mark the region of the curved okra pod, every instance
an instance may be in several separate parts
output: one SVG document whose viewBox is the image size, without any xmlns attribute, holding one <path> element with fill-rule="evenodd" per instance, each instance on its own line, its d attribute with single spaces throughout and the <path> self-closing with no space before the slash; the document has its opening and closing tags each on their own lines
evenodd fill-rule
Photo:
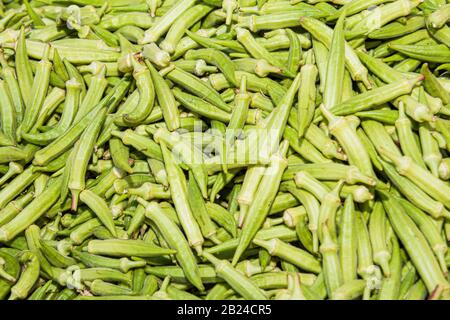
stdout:
<svg viewBox="0 0 450 320">
<path fill-rule="evenodd" d="M 404 247 L 425 284 L 429 293 L 431 293 L 440 288 L 446 290 L 449 285 L 443 274 L 435 257 L 424 236 L 412 220 L 405 212 L 398 201 L 388 194 L 383 192 L 382 197 L 382 201 L 389 218 L 389 220 L 396 234 Z"/>
<path fill-rule="evenodd" d="M 81 84 L 74 78 L 72 78 L 66 82 L 66 94 L 63 112 L 61 116 L 60 120 L 56 126 L 52 129 L 43 133 L 28 133 L 22 134 L 23 139 L 32 143 L 40 145 L 46 145 L 55 139 L 69 128 L 72 123 L 74 118 L 77 113 L 80 100 L 81 88 Z"/>
<path fill-rule="evenodd" d="M 260 183 L 253 202 L 250 206 L 244 221 L 242 232 L 239 238 L 239 244 L 237 249 L 233 258 L 233 265 L 237 264 L 238 261 L 244 251 L 249 245 L 255 236 L 258 230 L 262 225 L 269 211 L 271 202 L 272 202 L 276 195 L 277 190 L 276 186 L 280 184 L 282 174 L 287 166 L 286 155 L 288 145 L 288 141 L 283 141 L 280 145 L 278 151 L 271 156 L 270 164 L 264 173 L 265 174 Z"/>
<path fill-rule="evenodd" d="M 369 234 L 371 242 L 374 262 L 380 266 L 383 272 L 386 277 L 390 277 L 392 272 L 389 266 L 389 261 L 391 258 L 391 254 L 388 248 L 388 239 L 386 235 L 386 215 L 381 202 L 376 202 L 373 208 L 372 212 L 370 216 L 369 227 Z"/>
<path fill-rule="evenodd" d="M 355 208 L 352 195 L 348 195 L 345 200 L 341 218 L 338 241 L 339 247 L 339 257 L 342 273 L 342 281 L 344 284 L 357 279 L 357 240 L 355 212 Z"/>
<path fill-rule="evenodd" d="M 141 123 L 144 120 L 150 115 L 154 105 L 155 95 L 155 91 L 153 82 L 151 77 L 150 70 L 143 64 L 137 61 L 136 57 L 133 56 L 131 61 L 133 66 L 133 76 L 136 82 L 136 86 L 139 92 L 139 101 L 135 108 L 129 113 L 123 114 L 123 121 L 128 125 L 134 126 Z"/>
<path fill-rule="evenodd" d="M 290 29 L 286 29 L 286 33 L 289 39 L 289 54 L 288 58 L 287 67 L 288 71 L 292 73 L 297 73 L 300 66 L 302 54 L 302 49 L 301 42 L 299 38 L 295 32 Z"/>
<path fill-rule="evenodd" d="M 20 262 L 26 266 L 24 270 L 21 274 L 18 280 L 12 288 L 11 286 L 11 294 L 9 298 L 11 300 L 21 299 L 25 299 L 28 295 L 30 291 L 39 277 L 40 266 L 38 258 L 32 251 L 25 251 L 21 253 L 19 258 Z"/>
<path fill-rule="evenodd" d="M 129 163 L 129 150 L 123 143 L 120 138 L 112 138 L 109 142 L 109 146 L 112 160 L 115 166 L 120 169 L 128 173 L 133 173 L 133 169 L 131 167 Z"/>
<path fill-rule="evenodd" d="M 9 167 L 7 172 L 0 178 L 0 187 L 15 175 L 22 173 L 24 170 L 23 166 L 21 164 L 14 162 L 10 162 L 8 166 Z"/>
<path fill-rule="evenodd" d="M 253 283 L 251 279 L 248 278 L 232 267 L 232 265 L 227 261 L 218 259 L 211 254 L 205 251 L 203 255 L 207 260 L 213 264 L 216 270 L 217 275 L 222 278 L 237 292 L 242 295 L 245 299 L 254 300 L 266 300 L 267 298 L 264 292 Z"/>
<path fill-rule="evenodd" d="M 183 269 L 186 276 L 192 284 L 203 292 L 204 288 L 200 274 L 199 269 L 192 251 L 188 243 L 179 229 L 173 221 L 169 219 L 159 205 L 155 202 L 148 203 L 144 201 L 140 201 L 143 206 L 144 204 L 146 211 L 146 217 L 150 219 L 155 223 L 170 247 L 176 250 L 175 256 L 178 262 Z"/>
</svg>

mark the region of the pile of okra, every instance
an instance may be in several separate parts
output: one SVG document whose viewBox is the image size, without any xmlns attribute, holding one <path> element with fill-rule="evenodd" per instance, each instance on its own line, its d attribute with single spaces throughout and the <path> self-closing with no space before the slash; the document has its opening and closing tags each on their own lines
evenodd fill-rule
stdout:
<svg viewBox="0 0 450 320">
<path fill-rule="evenodd" d="M 450 54 L 450 4 L 445 0 L 248 0 L 2 0 L 0 10 L 0 299 L 60 300 L 77 299 L 169 299 L 320 300 L 450 299 L 449 267 L 450 263 Z"/>
</svg>

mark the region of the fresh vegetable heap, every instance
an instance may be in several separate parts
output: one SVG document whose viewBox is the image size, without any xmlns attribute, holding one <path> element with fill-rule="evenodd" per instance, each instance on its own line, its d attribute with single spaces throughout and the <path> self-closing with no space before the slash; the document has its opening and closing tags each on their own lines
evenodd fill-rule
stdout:
<svg viewBox="0 0 450 320">
<path fill-rule="evenodd" d="M 0 10 L 0 299 L 62 300 L 69 299 L 307 299 L 449 299 L 450 182 L 450 4 L 444 0 L 222 0 L 2 0 Z"/>
</svg>

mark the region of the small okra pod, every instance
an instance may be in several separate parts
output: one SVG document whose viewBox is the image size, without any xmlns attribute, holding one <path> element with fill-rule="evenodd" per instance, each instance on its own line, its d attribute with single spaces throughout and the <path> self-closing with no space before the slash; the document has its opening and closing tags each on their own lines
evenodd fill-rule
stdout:
<svg viewBox="0 0 450 320">
<path fill-rule="evenodd" d="M 87 205 L 97 216 L 98 218 L 112 234 L 115 238 L 117 236 L 112 213 L 108 207 L 106 201 L 96 194 L 89 190 L 83 190 L 79 195 L 81 201 Z"/>
<path fill-rule="evenodd" d="M 410 14 L 413 9 L 422 2 L 418 0 L 414 1 L 406 0 L 399 0 L 380 6 L 372 10 L 370 10 L 370 14 L 363 18 L 356 24 L 352 27 L 350 31 L 346 32 L 346 37 L 347 39 L 369 34 L 373 31 L 379 29 L 384 25 L 400 17 L 406 16 Z"/>
<path fill-rule="evenodd" d="M 444 289 L 448 288 L 448 283 L 445 278 L 433 253 L 424 236 L 396 199 L 386 193 L 382 193 L 382 201 L 389 218 L 391 224 L 396 234 L 403 245 L 430 293 L 440 288 Z"/>
<path fill-rule="evenodd" d="M 250 206 L 243 225 L 242 232 L 239 238 L 239 245 L 233 258 L 233 265 L 235 265 L 245 250 L 249 245 L 255 236 L 258 230 L 262 225 L 268 213 L 271 204 L 277 193 L 277 187 L 281 181 L 281 177 L 284 171 L 287 166 L 286 153 L 289 145 L 287 141 L 283 141 L 280 145 L 279 150 L 272 155 L 269 167 L 267 168 L 256 193 L 254 201 Z"/>
<path fill-rule="evenodd" d="M 112 135 L 120 138 L 125 145 L 129 145 L 131 146 L 149 158 L 157 159 L 158 160 L 162 160 L 161 149 L 155 141 L 147 137 L 138 134 L 130 129 L 128 129 L 122 132 L 118 131 L 112 131 Z"/>
<path fill-rule="evenodd" d="M 52 178 L 44 192 L 35 198 L 32 202 L 10 221 L 4 225 L 0 227 L 0 241 L 5 242 L 15 238 L 15 236 L 23 231 L 45 213 L 56 201 L 58 199 L 61 185 L 61 178 Z M 21 174 L 17 177 L 20 178 Z M 5 191 L 5 187 L 2 191 Z"/>
<path fill-rule="evenodd" d="M 413 161 L 410 157 L 404 156 L 398 156 L 382 148 L 381 150 L 381 154 L 394 164 L 398 172 L 409 179 L 430 196 L 434 199 L 441 202 L 445 207 L 450 208 L 450 187 L 441 180 L 432 175 L 430 172 L 416 164 Z"/>
<path fill-rule="evenodd" d="M 31 105 L 30 96 L 32 90 L 33 82 L 33 74 L 32 69 L 29 58 L 28 59 L 27 48 L 25 38 L 25 31 L 22 26 L 17 42 L 15 60 L 17 76 L 17 79 L 25 107 Z"/>
<path fill-rule="evenodd" d="M 198 78 L 178 68 L 175 68 L 166 75 L 168 79 L 176 83 L 187 90 L 191 92 L 195 95 L 204 99 L 208 102 L 220 109 L 224 111 L 229 112 L 231 109 L 221 98 L 218 92 L 210 86 Z"/>
<path fill-rule="evenodd" d="M 154 105 L 155 95 L 155 91 L 153 82 L 151 76 L 150 71 L 145 64 L 141 63 L 133 56 L 131 62 L 132 60 L 133 72 L 133 77 L 136 82 L 136 86 L 139 92 L 139 101 L 135 108 L 129 113 L 124 114 L 122 117 L 126 125 L 134 126 L 138 124 L 144 120 L 150 115 Z"/>
<path fill-rule="evenodd" d="M 13 201 L 10 201 L 4 208 L 0 210 L 0 226 L 4 225 L 10 221 L 15 217 L 32 201 L 34 197 L 33 193 L 29 192 L 24 195 Z"/>
<path fill-rule="evenodd" d="M 303 270 L 315 273 L 320 273 L 321 269 L 320 263 L 309 253 L 299 248 L 293 246 L 282 241 L 278 239 L 273 239 L 266 241 L 258 239 L 254 239 L 253 243 L 267 250 L 272 256 L 276 256 L 284 260 L 297 266 Z"/>
<path fill-rule="evenodd" d="M 405 115 L 403 103 L 399 103 L 399 118 L 396 120 L 395 125 L 399 139 L 400 144 L 403 154 L 410 157 L 414 160 L 416 164 L 420 165 L 422 168 L 426 168 L 424 161 L 422 157 L 422 153 L 412 130 L 412 124 L 408 117 Z"/>
<path fill-rule="evenodd" d="M 95 107 L 100 101 L 105 91 L 108 84 L 105 76 L 106 68 L 103 64 L 99 69 L 96 74 L 95 73 L 89 82 L 88 89 L 83 99 L 80 103 L 78 110 L 74 119 L 74 122 L 78 122 L 85 115 Z"/>
<path fill-rule="evenodd" d="M 401 283 L 401 274 L 402 264 L 399 245 L 398 241 L 396 237 L 391 237 L 392 245 L 392 257 L 389 263 L 389 268 L 392 272 L 389 277 L 385 277 L 382 281 L 381 287 L 378 296 L 378 300 L 396 300 L 400 298 L 399 296 Z"/>
<path fill-rule="evenodd" d="M 295 226 L 295 230 L 298 238 L 300 242 L 307 251 L 311 253 L 315 253 L 314 250 L 313 236 L 311 231 L 309 230 L 306 212 L 306 210 L 304 215 L 300 215 L 297 219 L 298 220 Z"/>
<path fill-rule="evenodd" d="M 341 102 L 345 67 L 345 43 L 344 32 L 345 10 L 338 20 L 334 29 L 329 49 L 325 82 L 324 86 L 323 99 L 324 106 L 328 109 Z"/>
<path fill-rule="evenodd" d="M 23 172 L 24 170 L 23 166 L 19 163 L 15 162 L 11 161 L 13 162 L 9 162 L 8 169 L 8 170 L 5 174 L 4 173 L 0 179 L 0 186 L 1 186 L 14 176 Z"/>
<path fill-rule="evenodd" d="M 439 165 L 442 160 L 442 156 L 439 147 L 438 143 L 432 135 L 430 130 L 425 126 L 419 126 L 419 132 L 420 142 L 422 150 L 423 156 L 423 160 L 434 176 L 439 177 Z"/>
<path fill-rule="evenodd" d="M 290 77 L 294 76 L 288 70 L 284 68 L 282 63 L 276 58 L 266 49 L 261 45 L 259 44 L 248 30 L 239 27 L 238 26 L 236 30 L 237 34 L 237 38 L 240 43 L 244 46 L 255 59 L 262 59 L 266 60 L 269 64 L 278 67 L 282 70 L 283 75 Z"/>
<path fill-rule="evenodd" d="M 361 212 L 355 212 L 355 219 L 357 234 L 357 243 L 358 267 L 357 271 L 360 276 L 367 280 L 375 274 L 376 267 L 373 263 L 373 258 L 372 249 L 370 241 L 370 236 L 366 225 L 363 219 Z"/>
<path fill-rule="evenodd" d="M 292 73 L 297 73 L 301 63 L 302 51 L 301 41 L 300 40 L 296 33 L 290 29 L 286 29 L 286 33 L 289 39 L 289 43 L 290 43 L 288 60 L 287 67 L 288 71 Z"/>
<path fill-rule="evenodd" d="M 334 292 L 343 284 L 342 275 L 342 267 L 340 264 L 338 253 L 338 247 L 329 231 L 328 224 L 329 221 L 325 221 L 322 227 L 322 239 L 320 247 L 320 251 L 323 259 L 322 264 L 323 271 L 327 292 L 329 297 L 333 297 Z"/>
<path fill-rule="evenodd" d="M 190 8 L 183 12 L 181 16 L 173 23 L 168 31 L 164 40 L 160 44 L 161 48 L 170 54 L 174 53 L 177 45 L 183 36 L 186 30 L 196 23 L 205 16 L 212 10 L 212 7 L 204 4 L 199 4 Z"/>
<path fill-rule="evenodd" d="M 266 300 L 267 298 L 263 290 L 259 288 L 248 278 L 232 267 L 232 265 L 227 261 L 218 259 L 211 254 L 205 251 L 203 252 L 203 256 L 214 265 L 217 275 L 222 278 L 237 292 L 242 295 L 245 299 L 254 300 Z"/>
<path fill-rule="evenodd" d="M 211 48 L 202 49 L 192 50 L 187 51 L 184 57 L 188 60 L 194 60 L 201 59 L 215 66 L 222 72 L 225 77 L 233 86 L 237 87 L 238 83 L 235 76 L 235 67 L 233 63 L 228 56 L 224 53 L 218 50 Z"/>
<path fill-rule="evenodd" d="M 204 240 L 197 222 L 195 220 L 192 210 L 189 206 L 187 192 L 187 183 L 184 174 L 175 161 L 171 152 L 167 148 L 164 142 L 160 142 L 166 169 L 170 190 L 179 220 L 188 239 L 190 246 L 195 248 L 197 252 L 202 252 L 202 245 Z"/>
<path fill-rule="evenodd" d="M 166 216 L 164 212 L 158 204 L 154 202 L 146 203 L 145 201 L 141 201 L 141 205 L 145 205 L 146 211 L 146 217 L 150 218 L 158 227 L 171 248 L 176 250 L 175 256 L 178 262 L 181 266 L 190 282 L 200 290 L 203 291 L 204 289 L 195 258 L 188 243 L 176 225 L 168 218 Z"/>
<path fill-rule="evenodd" d="M 447 273 L 447 268 L 445 260 L 445 255 L 448 250 L 448 246 L 440 234 L 439 229 L 434 222 L 433 219 L 424 214 L 422 211 L 409 202 L 403 199 L 397 199 L 405 210 L 404 210 L 422 232 L 436 256 L 444 274 Z"/>
<path fill-rule="evenodd" d="M 428 93 L 434 97 L 440 98 L 442 101 L 444 105 L 446 105 L 450 103 L 450 94 L 440 83 L 430 70 L 427 63 L 424 63 L 421 68 L 421 73 L 425 78 L 423 83 L 425 89 Z"/>
<path fill-rule="evenodd" d="M 198 223 L 204 237 L 210 239 L 214 241 L 217 232 L 216 227 L 212 221 L 209 214 L 203 198 L 199 187 L 192 172 L 189 170 L 188 192 L 187 194 L 190 207 L 195 218 Z"/>
<path fill-rule="evenodd" d="M 19 258 L 20 262 L 26 266 L 22 272 L 19 278 L 13 287 L 11 287 L 11 294 L 9 298 L 11 300 L 15 300 L 19 299 L 22 300 L 26 298 L 39 277 L 40 267 L 39 261 L 37 256 L 31 251 L 25 251 L 21 253 Z"/>
<path fill-rule="evenodd" d="M 21 126 L 21 132 L 25 133 L 29 131 L 32 127 L 38 116 L 48 90 L 49 84 L 50 75 L 52 64 L 49 60 L 49 53 L 50 47 L 47 45 L 43 47 L 43 57 L 41 61 L 40 61 L 36 70 L 35 76 L 31 90 L 30 101 L 26 104 L 30 106 L 25 110 L 24 117 Z"/>
<path fill-rule="evenodd" d="M 363 82 L 364 86 L 369 89 L 373 86 L 369 81 L 368 76 L 368 72 L 357 56 L 356 54 L 347 42 L 344 42 L 345 50 L 345 62 L 348 69 L 351 75 L 354 80 Z M 300 18 L 300 25 L 312 34 L 312 36 L 320 41 L 329 48 L 331 44 L 332 38 L 332 29 L 328 27 L 323 23 L 318 20 L 311 17 L 306 17 L 304 16 Z"/>
<path fill-rule="evenodd" d="M 115 166 L 120 169 L 128 173 L 132 173 L 134 171 L 133 170 L 130 165 L 129 160 L 129 150 L 123 143 L 120 138 L 112 138 L 109 142 L 109 144 L 111 155 L 112 160 Z"/>
<path fill-rule="evenodd" d="M 302 67 L 300 72 L 301 76 L 300 85 L 298 93 L 299 98 L 298 101 L 298 111 L 297 122 L 298 120 L 297 128 L 299 139 L 304 135 L 312 120 L 314 115 L 315 104 L 316 96 L 316 91 L 315 84 L 318 72 L 316 67 L 312 64 L 307 63 Z"/>
<path fill-rule="evenodd" d="M 319 225 L 320 205 L 319 201 L 310 193 L 304 190 L 298 189 L 295 185 L 293 181 L 283 182 L 280 187 L 280 189 L 286 188 L 289 192 L 303 204 L 306 210 L 308 217 L 308 229 L 311 231 L 313 240 L 313 251 L 318 253 L 318 235 Z"/>
<path fill-rule="evenodd" d="M 352 97 L 347 101 L 345 101 L 330 108 L 330 112 L 331 112 L 337 115 L 341 115 L 352 114 L 356 112 L 367 110 L 406 94 L 410 93 L 419 82 L 423 80 L 423 76 L 421 75 L 411 79 L 405 79 L 388 84 L 384 86 L 375 88 L 371 90 Z"/>
<path fill-rule="evenodd" d="M 328 120 L 331 134 L 335 136 L 345 151 L 348 158 L 349 163 L 359 168 L 363 174 L 373 177 L 375 177 L 375 173 L 373 171 L 372 164 L 369 156 L 360 139 L 356 133 L 356 126 L 351 122 L 349 117 L 336 117 L 322 105 L 321 108 L 322 112 Z"/>
<path fill-rule="evenodd" d="M 444 216 L 448 216 L 448 213 L 443 204 L 433 199 L 408 178 L 404 177 L 398 173 L 394 166 L 384 161 L 381 161 L 385 172 L 388 177 L 395 187 L 410 201 L 419 208 L 423 210 L 429 214 L 436 219 L 440 218 Z"/>
<path fill-rule="evenodd" d="M 78 198 L 81 191 L 85 189 L 86 185 L 85 178 L 89 161 L 94 149 L 94 145 L 106 117 L 106 110 L 104 109 L 97 114 L 97 118 L 87 127 L 80 138 L 79 143 L 80 147 L 76 149 L 76 152 L 73 157 L 73 166 L 68 183 L 68 187 L 71 191 L 72 195 L 72 209 L 75 210 L 77 209 Z"/>
<path fill-rule="evenodd" d="M 438 169 L 439 177 L 443 180 L 449 180 L 450 178 L 450 158 L 444 158 L 440 163 Z"/>
<path fill-rule="evenodd" d="M 352 195 L 348 195 L 345 200 L 341 220 L 338 240 L 339 248 L 339 258 L 342 271 L 342 280 L 344 284 L 357 279 L 357 234 L 354 203 Z"/>
<path fill-rule="evenodd" d="M 371 242 L 374 262 L 380 266 L 386 278 L 391 276 L 391 271 L 389 267 L 389 262 L 391 258 L 391 254 L 388 248 L 388 239 L 386 235 L 386 215 L 381 202 L 376 202 L 371 213 L 369 223 L 369 234 Z"/>
<path fill-rule="evenodd" d="M 145 32 L 145 36 L 141 43 L 146 43 L 155 42 L 169 29 L 174 22 L 182 16 L 184 12 L 190 8 L 195 4 L 195 0 L 182 0 L 175 4 L 158 20 L 147 30 Z"/>
<path fill-rule="evenodd" d="M 163 248 L 159 247 L 147 242 L 140 240 L 109 239 L 105 240 L 92 240 L 88 242 L 87 248 L 87 252 L 93 254 L 104 255 L 114 257 L 138 257 L 147 258 L 163 256 L 168 254 L 172 254 L 176 253 L 176 250 Z"/>
<path fill-rule="evenodd" d="M 357 279 L 353 279 L 343 283 L 339 288 L 335 289 L 332 295 L 332 299 L 335 300 L 353 300 L 363 295 L 364 291 L 366 288 L 366 282 L 365 280 Z"/>
</svg>

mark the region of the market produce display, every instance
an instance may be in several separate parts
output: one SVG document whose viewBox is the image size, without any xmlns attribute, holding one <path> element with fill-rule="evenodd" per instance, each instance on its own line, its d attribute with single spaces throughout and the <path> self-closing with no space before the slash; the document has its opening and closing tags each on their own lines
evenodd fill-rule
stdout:
<svg viewBox="0 0 450 320">
<path fill-rule="evenodd" d="M 445 0 L 84 0 L 2 0 L 0 12 L 0 299 L 60 300 L 133 299 L 140 300 L 180 299 L 385 300 L 450 299 L 449 267 L 450 215 L 450 4 Z"/>
</svg>

